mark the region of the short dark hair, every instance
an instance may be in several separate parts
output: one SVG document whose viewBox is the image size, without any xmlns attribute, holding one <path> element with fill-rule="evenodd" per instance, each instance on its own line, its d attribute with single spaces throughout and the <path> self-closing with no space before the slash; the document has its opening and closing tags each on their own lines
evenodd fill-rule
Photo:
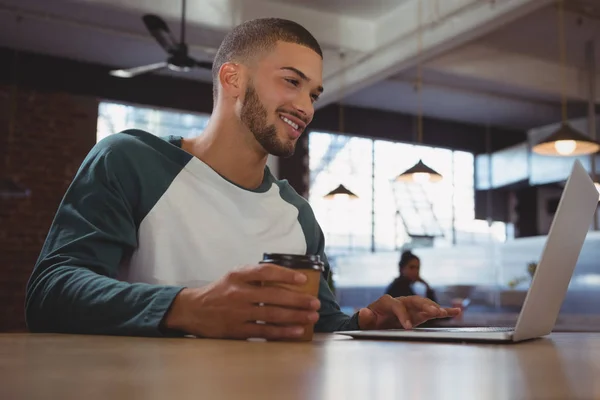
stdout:
<svg viewBox="0 0 600 400">
<path fill-rule="evenodd" d="M 399 268 L 401 269 L 407 265 L 408 263 L 414 259 L 419 260 L 419 257 L 418 257 L 413 253 L 409 250 L 402 252 L 402 254 L 399 263 Z"/>
<path fill-rule="evenodd" d="M 212 68 L 213 90 L 213 96 L 215 103 L 218 95 L 218 76 L 220 68 L 224 63 L 232 61 L 244 61 L 262 51 L 269 50 L 274 47 L 277 41 L 300 44 L 311 49 L 323 58 L 321 47 L 311 33 L 298 23 L 289 20 L 277 18 L 260 18 L 245 22 L 237 26 L 226 35 L 218 50 L 214 59 Z"/>
</svg>

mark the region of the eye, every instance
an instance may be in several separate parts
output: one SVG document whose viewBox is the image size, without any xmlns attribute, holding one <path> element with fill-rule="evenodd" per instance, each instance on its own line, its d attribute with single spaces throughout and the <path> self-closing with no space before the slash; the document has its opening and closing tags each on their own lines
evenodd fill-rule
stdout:
<svg viewBox="0 0 600 400">
<path fill-rule="evenodd" d="M 298 80 L 290 78 L 285 78 L 286 81 L 296 87 L 298 87 L 300 83 Z"/>
<path fill-rule="evenodd" d="M 314 103 L 318 101 L 319 99 L 319 95 L 314 94 L 316 95 L 311 95 L 312 104 L 313 103 Z"/>
</svg>

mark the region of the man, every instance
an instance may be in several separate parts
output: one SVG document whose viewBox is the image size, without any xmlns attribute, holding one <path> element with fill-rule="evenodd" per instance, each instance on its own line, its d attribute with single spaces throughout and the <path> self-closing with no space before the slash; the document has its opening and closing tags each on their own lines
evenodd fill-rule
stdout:
<svg viewBox="0 0 600 400">
<path fill-rule="evenodd" d="M 213 62 L 214 106 L 210 122 L 203 134 L 189 141 L 173 137 L 162 139 L 142 131 L 130 130 L 102 140 L 90 152 L 63 198 L 27 287 L 26 316 L 30 331 L 39 331 L 153 336 L 190 334 L 202 337 L 289 339 L 302 335 L 302 325 L 314 322 L 316 331 L 402 327 L 410 328 L 432 318 L 458 314 L 458 309 L 443 309 L 429 300 L 416 297 L 393 299 L 387 295 L 351 317 L 342 313 L 322 276 L 318 298 L 280 288 L 261 286 L 257 282 L 303 283 L 305 275 L 274 265 L 256 265 L 265 252 L 324 255 L 324 237 L 308 203 L 284 181 L 276 181 L 266 166 L 267 154 L 285 157 L 292 156 L 297 140 L 313 118 L 314 104 L 322 91 L 322 52 L 316 40 L 301 25 L 282 19 L 259 19 L 237 26 L 224 40 Z"/>
</svg>

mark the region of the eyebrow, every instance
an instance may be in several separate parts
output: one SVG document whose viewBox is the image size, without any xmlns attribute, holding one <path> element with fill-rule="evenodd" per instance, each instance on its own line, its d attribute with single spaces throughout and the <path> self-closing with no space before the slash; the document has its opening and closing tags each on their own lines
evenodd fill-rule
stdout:
<svg viewBox="0 0 600 400">
<path fill-rule="evenodd" d="M 296 68 L 292 67 L 282 67 L 281 70 L 286 70 L 294 72 L 297 75 L 303 80 L 307 82 L 309 82 L 312 80 L 301 71 Z M 323 89 L 324 90 L 322 86 L 320 86 L 316 89 L 319 93 L 323 93 Z"/>
</svg>

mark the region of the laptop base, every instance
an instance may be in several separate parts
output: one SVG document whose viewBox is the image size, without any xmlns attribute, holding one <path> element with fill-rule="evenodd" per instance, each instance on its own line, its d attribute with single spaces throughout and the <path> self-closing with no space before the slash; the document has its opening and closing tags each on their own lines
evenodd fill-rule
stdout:
<svg viewBox="0 0 600 400">
<path fill-rule="evenodd" d="M 510 343 L 516 342 L 513 340 L 514 329 L 510 328 L 416 328 L 409 330 L 400 329 L 394 330 L 339 331 L 334 333 L 355 338 L 372 339 L 401 340 L 436 341 L 483 342 Z"/>
</svg>

